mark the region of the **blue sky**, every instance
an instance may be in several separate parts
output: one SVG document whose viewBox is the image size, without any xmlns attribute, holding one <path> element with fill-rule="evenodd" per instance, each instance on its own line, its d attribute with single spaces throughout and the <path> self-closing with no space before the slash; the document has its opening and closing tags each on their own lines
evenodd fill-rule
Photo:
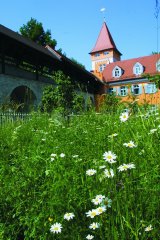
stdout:
<svg viewBox="0 0 160 240">
<path fill-rule="evenodd" d="M 103 19 L 105 16 L 106 23 L 110 31 L 118 49 L 122 54 L 122 60 L 143 56 L 150 55 L 153 51 L 157 51 L 157 23 L 154 15 L 155 11 L 155 4 L 156 0 L 136 0 L 132 1 L 128 0 L 78 0 L 80 1 L 72 0 L 29 0 L 25 1 L 19 0 L 6 0 L 1 2 L 0 24 L 1 24 L 17 32 L 21 26 L 29 21 L 31 17 L 42 23 L 45 30 L 51 30 L 52 38 L 56 39 L 58 43 L 56 49 L 62 48 L 62 49 L 70 59 L 72 57 L 84 65 L 85 65 L 87 70 L 91 70 L 91 64 L 89 52 L 91 51 L 94 46 L 103 23 Z M 106 11 L 102 13 L 99 9 L 106 8 Z"/>
</svg>

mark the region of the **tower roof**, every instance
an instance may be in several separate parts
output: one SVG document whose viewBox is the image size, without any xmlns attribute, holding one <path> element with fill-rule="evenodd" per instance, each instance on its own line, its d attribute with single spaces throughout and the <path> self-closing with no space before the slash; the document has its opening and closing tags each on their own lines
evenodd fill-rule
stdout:
<svg viewBox="0 0 160 240">
<path fill-rule="evenodd" d="M 121 54 L 118 50 L 116 46 L 109 30 L 106 24 L 106 22 L 103 23 L 103 24 L 100 32 L 95 45 L 91 52 L 90 53 L 90 54 L 93 53 L 100 51 L 112 49 L 116 50 L 121 56 Z"/>
</svg>

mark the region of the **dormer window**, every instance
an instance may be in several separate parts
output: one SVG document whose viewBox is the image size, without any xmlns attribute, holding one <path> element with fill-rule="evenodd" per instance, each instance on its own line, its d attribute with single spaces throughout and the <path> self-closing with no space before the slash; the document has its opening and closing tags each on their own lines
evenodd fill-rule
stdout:
<svg viewBox="0 0 160 240">
<path fill-rule="evenodd" d="M 116 78 L 120 77 L 122 74 L 122 69 L 120 67 L 116 66 L 113 70 L 112 72 L 112 76 Z"/>
<path fill-rule="evenodd" d="M 133 72 L 135 75 L 139 75 L 143 73 L 143 68 L 142 64 L 141 64 L 137 62 L 134 66 L 133 68 Z"/>
<path fill-rule="evenodd" d="M 156 64 L 156 69 L 159 73 L 160 71 L 160 59 L 159 59 Z"/>
</svg>

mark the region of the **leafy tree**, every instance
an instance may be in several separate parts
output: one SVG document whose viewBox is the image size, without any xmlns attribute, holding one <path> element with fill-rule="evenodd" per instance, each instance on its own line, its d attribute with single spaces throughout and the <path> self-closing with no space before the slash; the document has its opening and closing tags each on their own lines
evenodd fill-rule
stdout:
<svg viewBox="0 0 160 240">
<path fill-rule="evenodd" d="M 75 84 L 74 86 L 70 78 L 71 77 L 66 76 L 62 71 L 57 71 L 56 73 L 55 71 L 53 78 L 56 85 L 54 86 L 47 86 L 44 91 L 43 93 L 42 100 L 42 107 L 45 111 L 50 112 L 54 110 L 52 109 L 56 109 L 59 108 L 64 115 L 66 115 L 70 113 L 72 111 L 74 102 L 75 90 Z"/>
<path fill-rule="evenodd" d="M 54 49 L 57 44 L 56 40 L 51 38 L 51 34 L 50 30 L 45 31 L 43 27 L 42 23 L 38 22 L 36 19 L 32 18 L 29 21 L 21 27 L 20 28 L 20 32 L 23 36 L 32 40 L 40 45 L 44 46 L 48 45 L 52 47 Z"/>
<path fill-rule="evenodd" d="M 155 76 L 148 74 L 144 74 L 143 76 L 149 80 L 150 82 L 154 82 L 155 83 L 157 88 L 160 88 L 160 74 L 158 73 L 154 75 Z"/>
<path fill-rule="evenodd" d="M 77 94 L 75 93 L 73 101 L 73 112 L 78 113 L 82 113 L 84 111 L 85 105 L 85 100 L 83 96 L 79 94 Z"/>
<path fill-rule="evenodd" d="M 152 55 L 160 54 L 160 52 L 154 52 L 153 50 Z"/>
</svg>

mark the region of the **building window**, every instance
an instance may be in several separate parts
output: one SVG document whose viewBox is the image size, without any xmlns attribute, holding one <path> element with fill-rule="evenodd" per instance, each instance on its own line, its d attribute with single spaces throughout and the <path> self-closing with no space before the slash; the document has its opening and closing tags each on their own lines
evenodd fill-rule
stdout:
<svg viewBox="0 0 160 240">
<path fill-rule="evenodd" d="M 156 69 L 159 73 L 160 72 L 160 58 L 156 64 Z"/>
<path fill-rule="evenodd" d="M 107 64 L 101 64 L 99 67 L 99 71 L 101 72 L 105 69 L 106 65 Z"/>
<path fill-rule="evenodd" d="M 143 67 L 140 63 L 136 63 L 133 68 L 133 72 L 135 75 L 139 75 L 143 73 Z"/>
<path fill-rule="evenodd" d="M 107 93 L 111 95 L 116 95 L 116 88 L 110 87 L 112 88 L 109 88 L 107 89 Z"/>
<path fill-rule="evenodd" d="M 107 55 L 110 53 L 107 51 L 106 51 L 102 54 Z"/>
<path fill-rule="evenodd" d="M 128 93 L 128 87 L 126 86 L 122 86 L 118 88 L 118 95 L 121 96 L 126 96 Z"/>
<path fill-rule="evenodd" d="M 150 83 L 146 85 L 145 88 L 145 93 L 152 94 L 150 93 L 155 93 L 157 90 L 156 84 L 154 83 Z"/>
<path fill-rule="evenodd" d="M 100 56 L 100 53 L 95 53 L 95 57 L 96 57 Z"/>
<path fill-rule="evenodd" d="M 113 70 L 112 75 L 113 77 L 117 78 L 121 76 L 122 74 L 122 69 L 120 67 L 116 66 Z"/>
<path fill-rule="evenodd" d="M 143 87 L 139 85 L 133 85 L 132 88 L 132 92 L 134 95 L 138 95 L 142 93 L 141 88 Z"/>
<path fill-rule="evenodd" d="M 128 92 L 128 88 L 125 86 L 121 86 L 119 90 L 120 90 L 119 94 L 121 95 L 119 96 L 126 96 Z"/>
</svg>

